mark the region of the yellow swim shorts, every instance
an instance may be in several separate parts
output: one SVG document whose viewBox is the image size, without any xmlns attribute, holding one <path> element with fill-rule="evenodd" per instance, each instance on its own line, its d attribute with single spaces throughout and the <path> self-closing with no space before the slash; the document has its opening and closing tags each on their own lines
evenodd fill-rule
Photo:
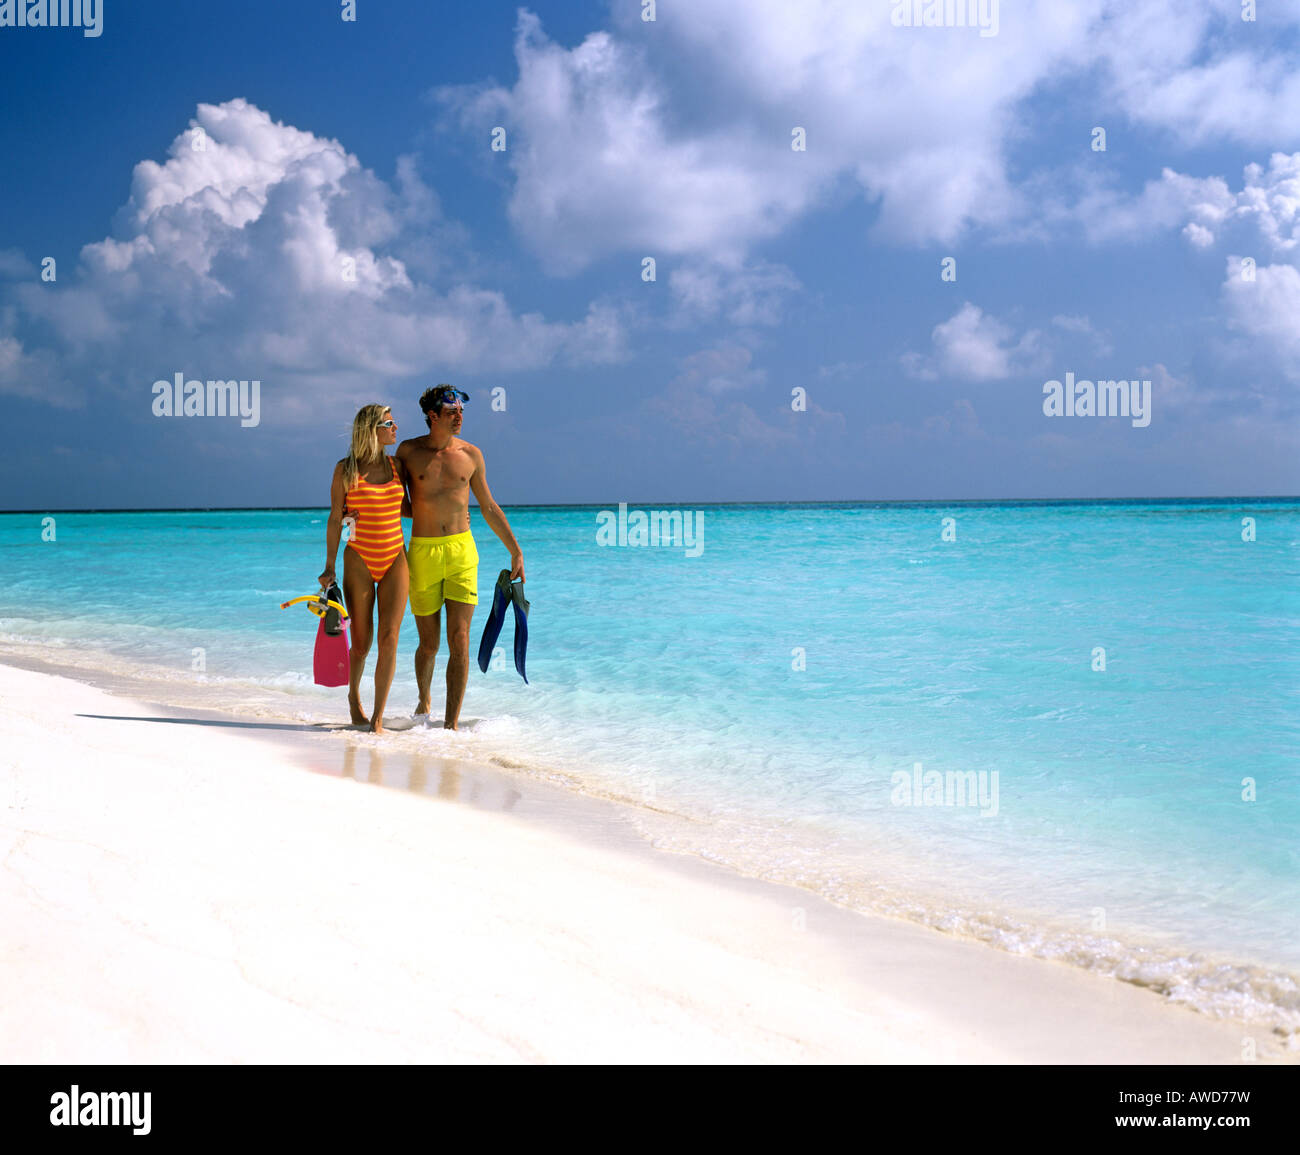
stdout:
<svg viewBox="0 0 1300 1155">
<path fill-rule="evenodd" d="M 412 612 L 419 616 L 432 615 L 440 610 L 445 599 L 477 605 L 477 567 L 479 558 L 470 530 L 457 534 L 438 537 L 411 537 L 407 553 L 410 578 L 409 599 Z"/>
</svg>

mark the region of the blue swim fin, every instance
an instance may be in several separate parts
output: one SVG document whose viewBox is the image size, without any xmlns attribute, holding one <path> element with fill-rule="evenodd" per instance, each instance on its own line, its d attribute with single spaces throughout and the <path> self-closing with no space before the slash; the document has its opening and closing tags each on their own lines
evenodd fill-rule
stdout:
<svg viewBox="0 0 1300 1155">
<path fill-rule="evenodd" d="M 515 620 L 514 656 L 516 669 L 527 685 L 528 681 L 525 670 L 525 665 L 528 636 L 527 614 L 531 604 L 524 598 L 524 584 L 522 580 L 518 585 L 511 584 L 510 588 Z"/>
<path fill-rule="evenodd" d="M 478 655 L 479 669 L 487 673 L 495 646 L 504 624 L 507 604 L 513 606 L 515 625 L 514 656 L 516 669 L 527 684 L 528 680 L 525 672 L 528 635 L 527 616 L 531 604 L 524 597 L 523 583 L 511 583 L 511 570 L 501 570 L 495 585 L 492 607 L 482 635 Z"/>
<path fill-rule="evenodd" d="M 492 606 L 482 634 L 478 655 L 478 664 L 481 671 L 486 673 L 489 667 L 493 651 L 504 623 L 507 604 L 512 600 L 510 577 L 510 571 L 503 569 L 497 580 L 494 589 Z"/>
</svg>

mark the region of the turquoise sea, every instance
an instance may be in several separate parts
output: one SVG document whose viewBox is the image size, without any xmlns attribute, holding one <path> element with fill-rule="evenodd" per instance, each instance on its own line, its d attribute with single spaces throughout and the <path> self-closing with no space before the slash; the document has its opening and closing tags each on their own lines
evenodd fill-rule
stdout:
<svg viewBox="0 0 1300 1155">
<path fill-rule="evenodd" d="M 473 667 L 460 734 L 418 729 L 364 740 L 487 761 L 634 804 L 638 823 L 657 844 L 805 887 L 844 905 L 904 917 L 1141 983 L 1207 1012 L 1247 1015 L 1286 1032 L 1300 1027 L 1300 499 L 1061 503 L 741 505 L 699 507 L 702 548 L 599 544 L 600 507 L 507 508 L 526 557 L 530 619 L 529 686 L 513 672 L 508 622 L 499 660 L 485 676 Z M 160 697 L 267 717 L 345 720 L 344 691 L 314 687 L 309 669 L 315 618 L 278 603 L 312 590 L 323 561 L 324 510 L 0 514 L 0 648 L 154 680 Z M 413 709 L 415 624 L 407 615 L 389 718 Z M 474 511 L 484 602 L 507 554 Z M 487 607 L 478 609 L 470 649 L 475 652 Z"/>
</svg>

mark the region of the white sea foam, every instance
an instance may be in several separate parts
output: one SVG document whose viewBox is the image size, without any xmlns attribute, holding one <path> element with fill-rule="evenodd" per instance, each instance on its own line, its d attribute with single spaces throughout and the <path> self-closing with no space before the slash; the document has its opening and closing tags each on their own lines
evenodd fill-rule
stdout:
<svg viewBox="0 0 1300 1155">
<path fill-rule="evenodd" d="M 1067 928 L 1063 920 L 1014 910 L 994 910 L 976 894 L 920 888 L 916 880 L 925 877 L 914 860 L 874 851 L 868 856 L 837 843 L 823 832 L 795 822 L 781 829 L 726 819 L 703 824 L 643 806 L 635 811 L 639 830 L 658 848 L 697 855 L 752 877 L 804 888 L 835 904 L 864 913 L 903 919 L 979 941 L 1008 952 L 1058 961 L 1152 990 L 1177 1003 L 1214 1017 L 1231 1017 L 1262 1024 L 1292 1050 L 1300 1050 L 1300 985 L 1295 974 L 1145 940 L 1136 934 L 1093 933 Z"/>
</svg>

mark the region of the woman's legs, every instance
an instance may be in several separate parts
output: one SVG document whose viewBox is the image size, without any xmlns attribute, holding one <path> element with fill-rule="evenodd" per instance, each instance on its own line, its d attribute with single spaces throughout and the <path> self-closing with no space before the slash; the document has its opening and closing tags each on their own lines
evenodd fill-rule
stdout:
<svg viewBox="0 0 1300 1155">
<path fill-rule="evenodd" d="M 375 675 L 375 700 L 370 730 L 375 733 L 382 732 L 383 715 L 394 674 L 399 633 L 407 605 L 409 585 L 409 573 L 405 553 L 401 551 L 377 586 L 378 618 L 378 654 Z"/>
<path fill-rule="evenodd" d="M 365 563 L 352 548 L 344 548 L 343 597 L 349 613 L 350 639 L 350 659 L 348 699 L 352 724 L 357 725 L 370 725 L 371 719 L 362 711 L 359 695 L 360 682 L 371 645 L 374 626 L 375 587 Z"/>
</svg>

